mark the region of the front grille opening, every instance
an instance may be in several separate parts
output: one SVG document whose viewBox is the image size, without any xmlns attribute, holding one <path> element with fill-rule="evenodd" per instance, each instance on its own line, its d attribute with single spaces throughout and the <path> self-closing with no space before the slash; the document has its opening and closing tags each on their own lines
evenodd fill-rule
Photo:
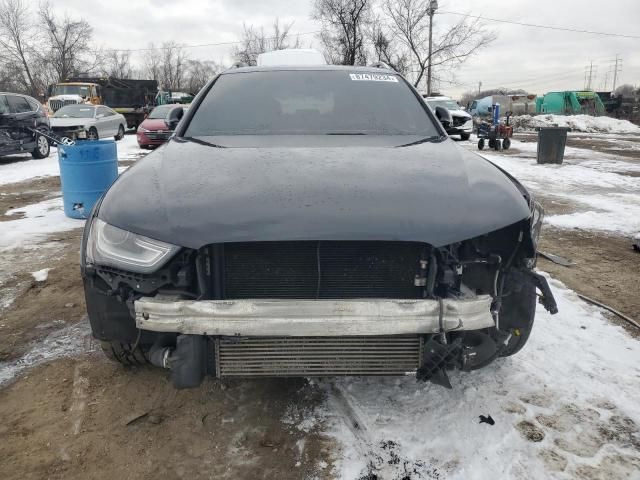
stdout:
<svg viewBox="0 0 640 480">
<path fill-rule="evenodd" d="M 427 245 L 415 242 L 356 241 L 303 241 L 299 242 L 269 242 L 229 243 L 224 245 L 223 262 L 224 299 L 270 298 L 275 299 L 337 299 L 360 298 L 387 298 L 408 299 L 421 297 L 421 289 L 415 286 L 415 277 L 419 272 L 421 258 L 426 258 Z"/>
</svg>

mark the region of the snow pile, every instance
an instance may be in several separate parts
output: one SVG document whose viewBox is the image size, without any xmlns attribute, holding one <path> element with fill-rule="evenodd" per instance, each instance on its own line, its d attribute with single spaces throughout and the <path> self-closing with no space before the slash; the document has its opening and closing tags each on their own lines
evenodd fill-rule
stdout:
<svg viewBox="0 0 640 480">
<path fill-rule="evenodd" d="M 36 282 L 43 282 L 47 280 L 49 271 L 52 269 L 50 268 L 45 268 L 31 273 L 32 276 Z"/>
<path fill-rule="evenodd" d="M 8 216 L 21 214 L 25 217 L 14 220 L 0 222 L 0 251 L 36 244 L 45 239 L 50 234 L 57 232 L 67 231 L 83 227 L 85 221 L 68 218 L 64 215 L 62 198 L 59 197 L 19 208 L 8 210 L 6 214 Z"/>
<path fill-rule="evenodd" d="M 551 284 L 561 312 L 553 317 L 538 307 L 535 327 L 527 345 L 516 356 L 499 359 L 486 368 L 470 373 L 457 372 L 451 375 L 453 390 L 418 382 L 413 378 L 350 378 L 320 381 L 327 394 L 327 403 L 322 408 L 329 434 L 338 440 L 343 450 L 338 457 L 336 477 L 350 480 L 367 478 L 402 479 L 464 479 L 513 478 L 528 479 L 551 478 L 636 478 L 640 461 L 640 388 L 639 343 L 620 328 L 607 321 L 600 310 L 583 302 L 562 284 L 552 280 Z M 496 424 L 479 423 L 479 415 L 491 415 Z"/>
<path fill-rule="evenodd" d="M 548 114 L 535 116 L 527 115 L 517 116 L 511 117 L 510 122 L 513 126 L 515 131 L 524 131 L 533 130 L 538 127 L 548 127 L 552 126 L 569 127 L 572 131 L 592 133 L 640 133 L 640 127 L 626 120 L 621 120 L 605 116 L 597 117 L 586 115 L 578 115 L 568 116 L 562 115 Z"/>
</svg>

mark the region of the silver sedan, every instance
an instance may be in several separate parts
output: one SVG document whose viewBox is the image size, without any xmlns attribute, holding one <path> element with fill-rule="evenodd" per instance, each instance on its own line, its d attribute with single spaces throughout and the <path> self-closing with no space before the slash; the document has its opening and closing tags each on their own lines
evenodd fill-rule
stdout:
<svg viewBox="0 0 640 480">
<path fill-rule="evenodd" d="M 83 138 L 97 140 L 112 137 L 116 140 L 120 140 L 124 137 L 126 122 L 125 117 L 108 107 L 100 105 L 76 104 L 78 105 L 67 105 L 56 112 L 50 119 L 51 127 L 54 133 L 62 137 L 66 137 L 74 140 Z"/>
</svg>

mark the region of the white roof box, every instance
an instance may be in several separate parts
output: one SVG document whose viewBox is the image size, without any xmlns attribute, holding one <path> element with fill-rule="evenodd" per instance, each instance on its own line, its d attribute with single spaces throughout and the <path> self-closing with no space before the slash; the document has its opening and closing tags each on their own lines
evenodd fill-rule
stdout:
<svg viewBox="0 0 640 480">
<path fill-rule="evenodd" d="M 327 65 L 322 53 L 315 49 L 284 49 L 266 52 L 258 55 L 257 60 L 257 66 L 304 66 Z"/>
</svg>

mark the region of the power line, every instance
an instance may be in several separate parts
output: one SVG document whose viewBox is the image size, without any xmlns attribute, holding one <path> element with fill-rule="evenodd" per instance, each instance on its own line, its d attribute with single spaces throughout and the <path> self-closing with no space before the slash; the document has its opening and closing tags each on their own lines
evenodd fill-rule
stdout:
<svg viewBox="0 0 640 480">
<path fill-rule="evenodd" d="M 142 51 L 165 50 L 176 47 L 167 47 L 160 46 L 156 47 L 152 47 L 131 49 L 114 49 L 92 50 L 94 53 L 101 52 L 137 52 Z M 241 40 L 239 41 L 234 41 L 202 44 L 182 45 L 178 44 L 178 48 L 193 48 L 210 47 L 231 45 L 244 43 Z M 293 37 L 316 34 L 322 32 L 319 30 L 315 30 L 317 31 L 303 32 L 287 35 Z M 266 37 L 265 40 L 272 40 L 280 37 Z"/>
<path fill-rule="evenodd" d="M 503 23 L 529 27 L 563 31 L 598 35 L 634 39 L 640 39 L 640 36 L 605 32 L 600 32 L 567 27 L 562 27 L 527 23 L 514 21 L 467 14 L 458 12 L 443 11 L 439 11 L 440 14 L 447 14 L 475 18 L 499 23 Z"/>
</svg>

